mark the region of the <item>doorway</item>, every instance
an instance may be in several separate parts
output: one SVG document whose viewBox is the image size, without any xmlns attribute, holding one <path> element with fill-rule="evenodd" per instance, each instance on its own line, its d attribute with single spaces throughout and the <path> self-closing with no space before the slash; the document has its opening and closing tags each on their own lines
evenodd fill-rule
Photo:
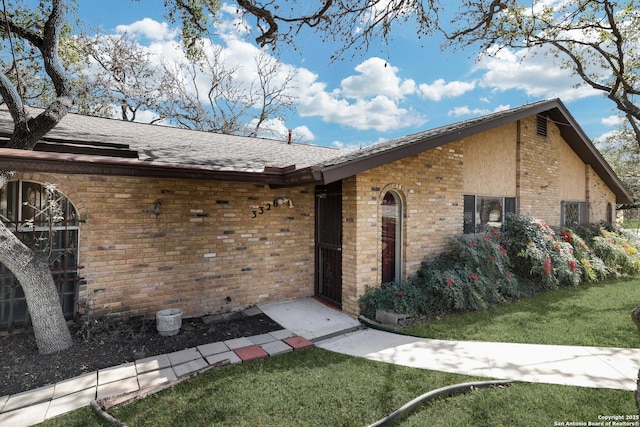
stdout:
<svg viewBox="0 0 640 427">
<path fill-rule="evenodd" d="M 316 296 L 340 308 L 342 307 L 342 186 L 340 181 L 329 185 L 316 187 L 316 259 L 315 290 Z"/>
<path fill-rule="evenodd" d="M 388 191 L 385 195 L 382 201 L 381 211 L 382 213 L 382 228 L 381 232 L 382 242 L 382 283 L 397 282 L 401 280 L 401 267 L 402 248 L 401 244 L 402 238 L 402 207 L 401 200 L 398 194 L 392 191 Z"/>
</svg>

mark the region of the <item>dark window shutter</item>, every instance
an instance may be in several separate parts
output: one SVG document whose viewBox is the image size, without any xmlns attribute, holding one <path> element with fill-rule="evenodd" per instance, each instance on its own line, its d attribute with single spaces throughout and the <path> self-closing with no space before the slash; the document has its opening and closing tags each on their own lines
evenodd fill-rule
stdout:
<svg viewBox="0 0 640 427">
<path fill-rule="evenodd" d="M 588 212 L 588 204 L 585 202 L 579 204 L 579 223 L 580 225 L 584 225 L 589 223 Z"/>
<path fill-rule="evenodd" d="M 464 226 L 463 230 L 464 234 L 470 234 L 475 233 L 475 195 L 464 195 Z"/>
<path fill-rule="evenodd" d="M 516 198 L 514 197 L 505 197 L 504 202 L 504 210 L 505 216 L 507 216 L 511 214 L 516 214 Z"/>
<path fill-rule="evenodd" d="M 565 227 L 566 226 L 565 209 L 565 203 L 563 200 L 561 203 L 561 212 L 560 225 L 561 227 Z"/>
</svg>

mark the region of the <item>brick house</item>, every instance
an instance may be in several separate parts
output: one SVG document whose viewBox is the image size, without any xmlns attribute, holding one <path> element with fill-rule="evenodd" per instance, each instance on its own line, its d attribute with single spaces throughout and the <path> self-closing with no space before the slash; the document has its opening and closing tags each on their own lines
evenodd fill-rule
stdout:
<svg viewBox="0 0 640 427">
<path fill-rule="evenodd" d="M 498 226 L 509 211 L 546 219 L 551 225 L 569 225 L 581 222 L 613 221 L 616 204 L 631 202 L 631 196 L 560 100 L 547 100 L 393 140 L 350 152 L 308 145 L 192 131 L 69 114 L 32 152 L 0 148 L 0 167 L 18 171 L 15 180 L 0 191 L 0 213 L 6 224 L 35 243 L 34 230 L 46 233 L 46 225 L 24 228 L 32 208 L 42 203 L 43 183 L 52 183 L 63 196 L 66 220 L 55 224 L 53 270 L 67 315 L 153 316 L 161 308 L 180 307 L 186 317 L 237 310 L 258 304 L 318 295 L 353 315 L 358 313 L 357 299 L 366 286 L 405 278 L 416 270 L 423 259 L 447 250 L 453 237 L 490 225 Z M 0 271 L 0 326 L 24 319 L 26 311 L 20 290 L 9 273 Z M 6 138 L 13 126 L 5 110 L 0 115 L 0 126 Z"/>
</svg>

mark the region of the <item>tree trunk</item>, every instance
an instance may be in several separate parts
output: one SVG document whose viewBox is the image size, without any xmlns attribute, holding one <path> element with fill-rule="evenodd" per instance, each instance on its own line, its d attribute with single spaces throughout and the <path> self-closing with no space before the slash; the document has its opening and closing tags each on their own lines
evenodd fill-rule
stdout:
<svg viewBox="0 0 640 427">
<path fill-rule="evenodd" d="M 0 221 L 0 263 L 4 264 L 15 276 L 21 285 L 25 295 L 39 352 L 43 354 L 49 354 L 64 350 L 71 347 L 73 343 L 66 321 L 62 312 L 56 288 L 47 262 L 27 247 L 6 227 Z"/>
</svg>

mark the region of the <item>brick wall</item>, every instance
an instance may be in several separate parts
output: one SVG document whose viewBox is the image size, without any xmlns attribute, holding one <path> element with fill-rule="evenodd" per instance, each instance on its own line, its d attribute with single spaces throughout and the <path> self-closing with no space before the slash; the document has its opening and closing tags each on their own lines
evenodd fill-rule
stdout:
<svg viewBox="0 0 640 427">
<path fill-rule="evenodd" d="M 86 283 L 80 290 L 79 302 L 95 315 L 108 314 L 124 316 L 143 315 L 151 318 L 160 308 L 181 307 L 187 317 L 237 310 L 255 304 L 306 297 L 314 295 L 314 263 L 315 199 L 313 186 L 273 190 L 266 186 L 240 183 L 75 175 L 68 176 L 24 173 L 15 178 L 53 183 L 68 197 L 86 220 L 80 231 L 80 262 Z M 451 240 L 463 232 L 463 194 L 517 196 L 519 212 L 545 219 L 551 224 L 559 224 L 562 197 L 582 197 L 590 203 L 590 220 L 606 219 L 608 203 L 615 206 L 615 196 L 589 166 L 583 164 L 566 146 L 556 126 L 549 122 L 547 138 L 536 135 L 536 123 L 533 117 L 528 119 L 358 174 L 343 181 L 343 310 L 354 315 L 359 313 L 357 299 L 367 285 L 378 286 L 382 277 L 381 203 L 387 191 L 395 191 L 403 204 L 401 278 L 416 272 L 423 260 L 450 249 Z M 276 198 L 290 198 L 294 207 L 282 206 L 260 211 Z M 152 213 L 156 199 L 161 201 L 160 215 Z M 511 159 L 507 168 L 500 170 L 506 159 Z M 475 172 L 464 168 L 484 169 Z"/>
<path fill-rule="evenodd" d="M 273 190 L 264 185 L 178 180 L 75 175 L 68 176 L 24 173 L 15 178 L 54 183 L 71 201 L 86 220 L 80 228 L 80 264 L 86 266 L 81 272 L 87 283 L 80 288 L 79 303 L 87 306 L 93 315 L 109 314 L 126 317 L 136 315 L 154 316 L 157 310 L 172 307 L 182 308 L 186 317 L 237 310 L 255 304 L 304 297 L 313 295 L 314 243 L 314 199 L 313 186 Z M 280 206 L 260 214 L 260 206 L 264 208 L 276 198 L 291 198 L 294 207 Z M 152 211 L 157 199 L 161 200 L 160 215 L 155 215 Z"/>
<path fill-rule="evenodd" d="M 515 122 L 498 128 L 489 130 L 481 134 L 466 138 L 462 141 L 464 145 L 464 194 L 475 195 L 509 197 L 516 197 L 517 167 L 517 126 Z"/>
<path fill-rule="evenodd" d="M 589 222 L 596 222 L 607 219 L 607 207 L 609 203 L 615 208 L 615 195 L 589 166 L 584 163 L 563 139 L 557 126 L 549 120 L 547 137 L 536 135 L 536 116 L 520 121 L 519 155 L 518 190 L 518 199 L 519 213 L 526 214 L 536 218 L 543 218 L 551 225 L 558 226 L 561 222 L 561 201 L 589 202 Z"/>
<path fill-rule="evenodd" d="M 358 313 L 357 297 L 364 293 L 365 286 L 378 286 L 381 281 L 382 251 L 380 206 L 386 191 L 394 190 L 404 202 L 403 254 L 402 273 L 403 279 L 418 270 L 420 262 L 450 249 L 451 240 L 463 233 L 463 194 L 517 196 L 518 212 L 537 218 L 542 218 L 553 225 L 560 225 L 561 200 L 586 201 L 590 203 L 590 220 L 595 221 L 606 219 L 606 210 L 609 203 L 615 206 L 615 195 L 589 166 L 585 165 L 563 140 L 556 125 L 548 122 L 548 135 L 544 137 L 536 134 L 536 116 L 414 156 L 363 173 L 343 181 L 343 310 L 354 314 Z"/>
<path fill-rule="evenodd" d="M 521 121 L 518 151 L 519 155 L 518 188 L 517 198 L 518 202 L 518 212 L 538 218 L 543 218 L 552 225 L 559 225 L 560 220 L 561 200 L 559 191 L 562 162 L 560 144 L 562 140 L 557 127 L 550 122 L 548 128 L 548 136 L 544 137 L 536 134 L 536 116 Z"/>
<path fill-rule="evenodd" d="M 586 164 L 585 169 L 587 193 L 587 199 L 589 203 L 589 218 L 590 222 L 608 221 L 608 219 L 615 220 L 615 213 L 616 199 L 615 195 L 590 166 Z M 608 210 L 610 210 L 611 218 L 608 218 Z"/>
<path fill-rule="evenodd" d="M 401 269 L 403 278 L 416 271 L 426 255 L 439 253 L 450 249 L 451 237 L 461 233 L 463 224 L 462 183 L 463 151 L 461 142 L 451 144 L 368 171 L 343 181 L 343 311 L 354 314 L 358 313 L 357 297 L 363 293 L 366 285 L 375 286 L 380 283 L 382 275 L 381 203 L 387 191 L 394 191 L 403 201 L 403 263 Z"/>
</svg>

